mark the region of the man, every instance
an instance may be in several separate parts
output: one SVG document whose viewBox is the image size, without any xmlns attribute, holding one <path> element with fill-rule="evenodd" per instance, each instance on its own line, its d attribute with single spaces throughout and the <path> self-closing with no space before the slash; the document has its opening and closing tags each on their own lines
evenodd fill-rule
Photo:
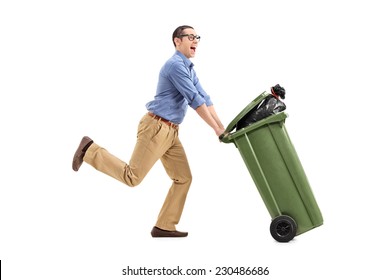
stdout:
<svg viewBox="0 0 390 280">
<path fill-rule="evenodd" d="M 155 98 L 146 104 L 147 112 L 141 120 L 138 129 L 136 145 L 129 163 L 125 163 L 95 143 L 87 136 L 83 137 L 74 155 L 72 169 L 77 172 L 84 161 L 98 170 L 110 176 L 131 187 L 138 186 L 155 163 L 159 159 L 173 182 L 160 212 L 156 223 L 151 232 L 152 237 L 185 237 L 189 233 L 177 231 L 176 226 L 180 219 L 192 178 L 190 169 L 184 149 L 178 137 L 178 129 L 183 120 L 189 106 L 195 110 L 199 115 L 214 131 L 217 136 L 222 135 L 225 130 L 214 108 L 209 96 L 201 86 L 190 59 L 195 57 L 200 38 L 192 27 L 187 25 L 178 27 L 173 33 L 172 38 L 176 50 L 174 54 L 161 68 Z"/>
</svg>

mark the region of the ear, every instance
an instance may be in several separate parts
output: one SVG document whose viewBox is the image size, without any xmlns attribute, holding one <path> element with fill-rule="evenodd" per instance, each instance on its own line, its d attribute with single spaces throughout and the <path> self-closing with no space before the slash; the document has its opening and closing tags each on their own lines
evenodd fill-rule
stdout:
<svg viewBox="0 0 390 280">
<path fill-rule="evenodd" d="M 182 40 L 181 39 L 176 37 L 177 38 L 174 38 L 175 45 L 178 46 L 180 45 Z"/>
</svg>

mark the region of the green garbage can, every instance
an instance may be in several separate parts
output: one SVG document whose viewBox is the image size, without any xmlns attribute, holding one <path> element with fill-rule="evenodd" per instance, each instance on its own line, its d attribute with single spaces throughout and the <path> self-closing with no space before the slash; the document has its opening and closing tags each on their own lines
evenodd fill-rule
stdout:
<svg viewBox="0 0 390 280">
<path fill-rule="evenodd" d="M 225 143 L 234 143 L 238 149 L 261 196 L 271 216 L 270 234 L 277 242 L 288 242 L 298 235 L 308 231 L 323 224 L 323 218 L 299 158 L 287 132 L 285 125 L 286 113 L 282 112 L 274 114 L 241 129 L 237 129 L 237 123 L 270 94 L 264 91 L 236 116 L 226 129 L 226 133 L 220 140 Z"/>
</svg>

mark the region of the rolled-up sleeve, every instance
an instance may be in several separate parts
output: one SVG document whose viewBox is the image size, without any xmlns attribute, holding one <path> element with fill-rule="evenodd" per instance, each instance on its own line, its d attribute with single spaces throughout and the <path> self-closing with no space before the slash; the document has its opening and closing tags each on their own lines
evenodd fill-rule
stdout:
<svg viewBox="0 0 390 280">
<path fill-rule="evenodd" d="M 205 101 L 206 105 L 209 106 L 213 105 L 213 104 L 210 97 L 203 88 L 200 83 L 198 77 L 197 78 L 195 71 L 194 74 L 194 84 L 198 92 L 202 97 Z"/>
<path fill-rule="evenodd" d="M 195 83 L 191 74 L 190 70 L 182 63 L 177 62 L 172 64 L 170 69 L 168 78 L 187 101 L 191 108 L 195 109 L 204 104 L 210 103 L 210 97 L 206 94 L 202 88 L 199 83 Z M 198 80 L 195 75 L 194 74 L 195 80 Z"/>
</svg>

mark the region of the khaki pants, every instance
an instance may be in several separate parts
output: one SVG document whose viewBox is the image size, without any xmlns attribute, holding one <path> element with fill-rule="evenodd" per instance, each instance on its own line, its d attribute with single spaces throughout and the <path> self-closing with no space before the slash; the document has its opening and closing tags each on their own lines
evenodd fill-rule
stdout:
<svg viewBox="0 0 390 280">
<path fill-rule="evenodd" d="M 110 176 L 131 187 L 138 186 L 156 162 L 160 159 L 168 175 L 173 182 L 158 217 L 156 226 L 165 230 L 176 230 L 175 225 L 179 222 L 184 206 L 186 198 L 192 179 L 191 172 L 184 149 L 178 137 L 178 128 L 172 127 L 158 119 L 152 117 L 147 114 L 140 120 L 137 136 L 137 142 L 130 160 L 129 165 L 111 154 L 105 149 L 94 143 L 88 149 L 84 157 L 84 161 L 100 171 Z"/>
</svg>

